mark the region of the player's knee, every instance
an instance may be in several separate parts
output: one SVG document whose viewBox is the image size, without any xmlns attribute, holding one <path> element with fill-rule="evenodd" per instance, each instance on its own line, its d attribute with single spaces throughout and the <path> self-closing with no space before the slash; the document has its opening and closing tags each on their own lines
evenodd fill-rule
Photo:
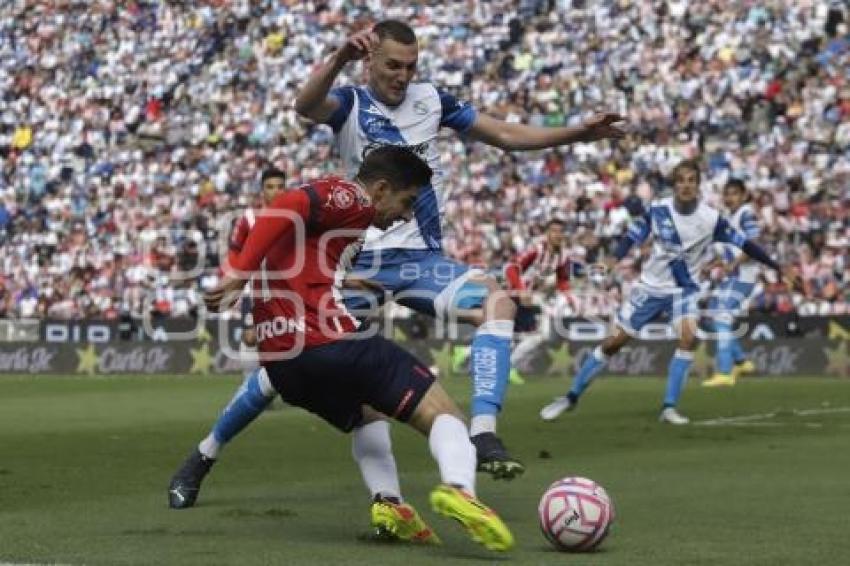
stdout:
<svg viewBox="0 0 850 566">
<path fill-rule="evenodd" d="M 496 280 L 491 277 L 485 277 L 481 282 L 487 289 L 487 298 L 485 303 L 484 320 L 513 320 L 516 315 L 517 307 L 515 302 L 507 291 L 501 288 Z"/>
<path fill-rule="evenodd" d="M 687 351 L 692 351 L 696 349 L 697 345 L 697 336 L 688 334 L 681 337 L 678 345 L 679 349 Z"/>
<path fill-rule="evenodd" d="M 617 353 L 629 340 L 629 335 L 621 330 L 619 330 L 604 340 L 600 347 L 603 353 L 607 356 L 611 356 Z"/>
<path fill-rule="evenodd" d="M 464 417 L 460 410 L 438 382 L 434 382 L 419 403 L 410 418 L 408 423 L 423 434 L 427 435 L 435 419 L 442 414 L 449 414 L 463 421 Z"/>
</svg>

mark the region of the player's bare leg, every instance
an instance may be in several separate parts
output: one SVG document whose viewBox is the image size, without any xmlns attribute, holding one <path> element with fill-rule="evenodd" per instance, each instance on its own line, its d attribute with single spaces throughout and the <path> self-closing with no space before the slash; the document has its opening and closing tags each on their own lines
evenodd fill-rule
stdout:
<svg viewBox="0 0 850 566">
<path fill-rule="evenodd" d="M 541 418 L 546 421 L 552 421 L 559 417 L 563 412 L 574 409 L 580 397 L 590 385 L 594 377 L 604 368 L 611 356 L 620 351 L 629 341 L 631 337 L 623 328 L 616 326 L 612 334 L 588 355 L 579 371 L 574 377 L 571 388 L 566 395 L 557 397 L 550 403 L 542 408 L 540 412 Z"/>
</svg>

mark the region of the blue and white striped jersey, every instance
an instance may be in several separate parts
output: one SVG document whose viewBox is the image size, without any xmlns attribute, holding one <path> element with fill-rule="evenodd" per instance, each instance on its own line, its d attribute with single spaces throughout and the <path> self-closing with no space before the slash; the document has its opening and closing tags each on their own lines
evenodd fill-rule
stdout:
<svg viewBox="0 0 850 566">
<path fill-rule="evenodd" d="M 676 212 L 673 196 L 654 201 L 645 213 L 630 225 L 626 237 L 638 245 L 653 235 L 653 247 L 650 257 L 643 266 L 640 282 L 650 293 L 669 294 L 683 291 L 697 291 L 702 289 L 701 271 L 711 256 L 710 249 L 714 242 L 728 243 L 738 247 L 743 246 L 746 238 L 730 226 L 717 210 L 700 201 L 693 214 L 683 215 Z"/>
<path fill-rule="evenodd" d="M 334 130 L 347 176 L 354 177 L 366 153 L 373 147 L 389 144 L 408 146 L 427 162 L 433 171 L 432 186 L 423 188 L 414 205 L 414 218 L 408 222 L 399 222 L 386 231 L 371 227 L 367 233 L 364 249 L 441 249 L 441 216 L 447 197 L 447 185 L 436 143 L 439 130 L 444 126 L 462 133 L 467 131 L 474 122 L 477 114 L 472 106 L 458 101 L 454 96 L 428 83 L 409 83 L 404 101 L 396 107 L 390 107 L 377 100 L 367 86 L 346 86 L 333 89 L 330 94 L 339 100 L 339 109 L 329 118 L 328 123 Z"/>
<path fill-rule="evenodd" d="M 759 238 L 761 232 L 757 218 L 750 204 L 744 204 L 728 217 L 729 224 L 737 231 L 744 235 L 748 240 L 755 240 Z M 742 282 L 754 284 L 757 280 L 759 269 L 758 265 L 753 260 L 745 260 L 735 272 L 729 275 Z M 740 249 L 727 244 L 723 246 L 723 256 L 726 261 L 730 262 L 743 253 Z"/>
</svg>

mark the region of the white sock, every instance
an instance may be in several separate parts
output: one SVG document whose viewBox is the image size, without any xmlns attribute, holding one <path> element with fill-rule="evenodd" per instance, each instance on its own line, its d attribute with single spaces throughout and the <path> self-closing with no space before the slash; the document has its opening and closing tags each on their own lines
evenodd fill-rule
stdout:
<svg viewBox="0 0 850 566">
<path fill-rule="evenodd" d="M 442 483 L 459 486 L 473 496 L 475 493 L 475 483 L 476 451 L 469 438 L 468 430 L 462 421 L 453 415 L 441 414 L 434 419 L 429 435 L 429 444 L 431 452 L 439 467 Z"/>
<path fill-rule="evenodd" d="M 372 497 L 380 494 L 384 496 L 401 498 L 401 492 L 396 464 L 392 450 L 389 421 L 378 420 L 353 429 L 352 454 L 358 466 Z"/>
<path fill-rule="evenodd" d="M 496 415 L 486 414 L 476 415 L 471 417 L 470 426 L 470 436 L 474 436 L 481 433 L 488 432 L 495 433 L 497 421 Z"/>
<path fill-rule="evenodd" d="M 212 432 L 198 444 L 198 449 L 201 454 L 209 458 L 216 459 L 222 446 L 215 438 Z"/>
<path fill-rule="evenodd" d="M 258 351 L 256 347 L 247 346 L 244 342 L 240 342 L 239 353 L 240 361 L 243 368 L 243 372 L 247 374 L 259 367 L 259 358 Z"/>
<path fill-rule="evenodd" d="M 271 399 L 277 396 L 277 392 L 273 386 L 271 382 L 267 372 L 265 368 L 261 366 L 258 376 L 259 387 L 262 394 L 264 397 Z"/>
<path fill-rule="evenodd" d="M 531 334 L 522 338 L 513 351 L 511 357 L 511 362 L 512 368 L 522 364 L 526 357 L 530 356 L 545 340 L 543 336 L 539 334 Z"/>
</svg>

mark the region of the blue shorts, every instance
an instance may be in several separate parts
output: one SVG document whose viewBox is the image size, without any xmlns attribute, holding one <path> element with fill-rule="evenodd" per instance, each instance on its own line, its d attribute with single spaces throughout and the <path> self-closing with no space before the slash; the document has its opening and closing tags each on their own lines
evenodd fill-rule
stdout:
<svg viewBox="0 0 850 566">
<path fill-rule="evenodd" d="M 386 293 L 380 297 L 368 291 L 345 290 L 345 306 L 354 316 L 362 317 L 387 300 L 393 300 L 402 305 L 424 314 L 443 317 L 457 310 L 481 308 L 487 295 L 487 287 L 467 280 L 472 276 L 483 272 L 444 256 L 440 251 L 403 249 L 363 251 L 358 255 L 352 270 L 352 275 L 377 282 L 384 286 Z"/>
<path fill-rule="evenodd" d="M 709 308 L 713 316 L 720 315 L 726 315 L 739 316 L 746 306 L 748 300 L 755 288 L 755 284 L 741 281 L 735 278 L 728 278 L 712 292 L 709 302 Z"/>
<path fill-rule="evenodd" d="M 272 384 L 286 402 L 303 408 L 316 414 L 338 429 L 347 433 L 363 421 L 362 405 L 367 405 L 389 416 L 407 422 L 435 380 L 429 369 L 408 352 L 393 342 L 377 335 L 362 339 L 353 334 L 350 338 L 307 349 L 292 359 L 269 362 L 264 365 Z"/>
<path fill-rule="evenodd" d="M 627 300 L 621 307 L 616 316 L 616 324 L 630 334 L 636 334 L 647 324 L 663 314 L 667 313 L 673 325 L 683 318 L 697 318 L 699 314 L 698 301 L 700 293 L 684 291 L 680 293 L 668 294 L 652 294 L 640 285 L 635 285 L 632 289 Z"/>
</svg>

